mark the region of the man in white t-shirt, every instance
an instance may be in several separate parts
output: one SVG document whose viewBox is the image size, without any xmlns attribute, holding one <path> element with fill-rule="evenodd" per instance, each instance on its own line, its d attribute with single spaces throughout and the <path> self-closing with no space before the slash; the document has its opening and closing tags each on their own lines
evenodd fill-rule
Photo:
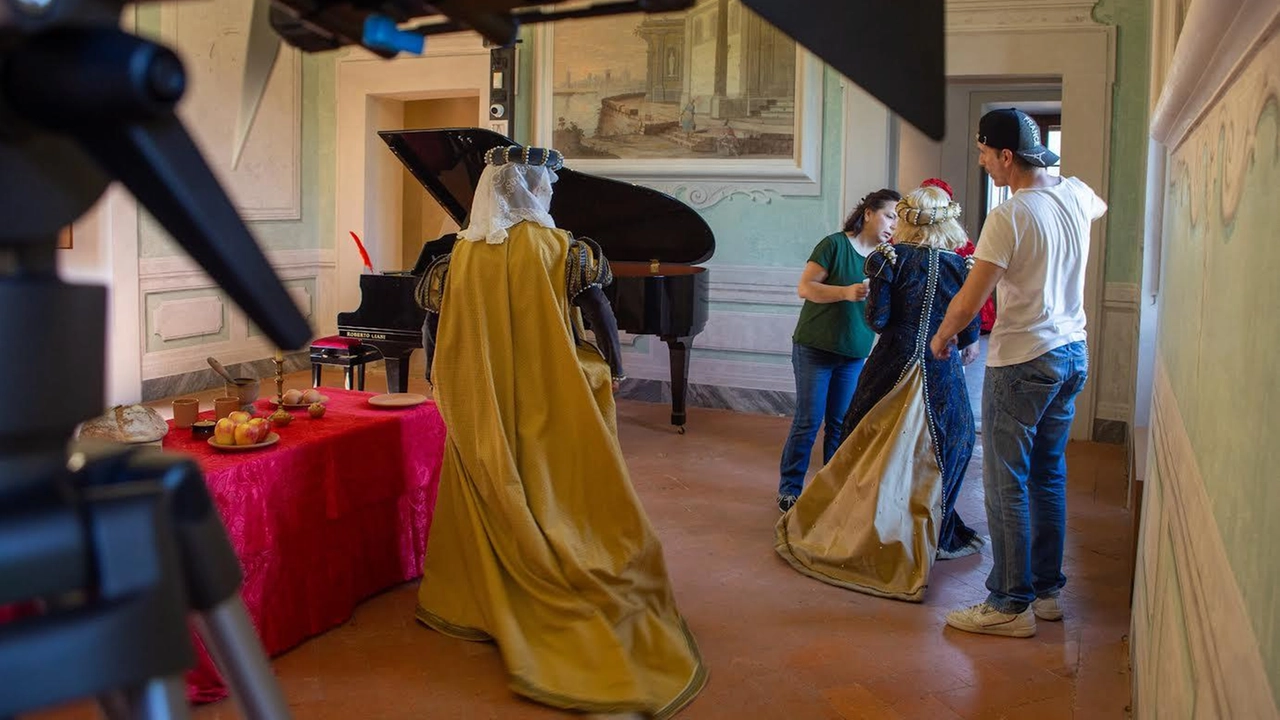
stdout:
<svg viewBox="0 0 1280 720">
<path fill-rule="evenodd" d="M 1019 637 L 1034 636 L 1037 620 L 1061 620 L 1057 597 L 1066 580 L 1061 568 L 1066 527 L 1066 474 L 1065 451 L 1076 397 L 1086 382 L 1088 366 L 1083 295 L 1091 223 L 1106 212 L 1106 203 L 1077 177 L 1055 178 L 1044 169 L 1058 164 L 1058 157 L 1042 145 L 1037 124 L 1025 114 L 1013 108 L 991 111 L 980 119 L 978 136 L 979 162 L 997 186 L 1009 186 L 1013 196 L 988 214 L 977 243 L 976 262 L 960 292 L 954 297 L 930 346 L 935 357 L 946 358 L 953 352 L 956 334 L 971 321 L 994 289 L 997 297 L 997 320 L 990 336 L 982 408 L 984 485 L 994 564 L 986 583 L 989 594 L 984 602 L 948 614 L 947 624 L 966 632 Z"/>
</svg>

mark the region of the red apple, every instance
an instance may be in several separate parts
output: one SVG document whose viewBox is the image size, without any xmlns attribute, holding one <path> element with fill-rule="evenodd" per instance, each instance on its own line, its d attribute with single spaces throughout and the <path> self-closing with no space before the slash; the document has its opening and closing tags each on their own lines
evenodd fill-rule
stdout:
<svg viewBox="0 0 1280 720">
<path fill-rule="evenodd" d="M 236 424 L 229 417 L 225 417 L 218 420 L 215 425 L 214 434 L 214 443 L 222 445 L 232 445 L 236 444 L 234 434 Z"/>
<path fill-rule="evenodd" d="M 260 417 L 254 417 L 247 424 L 254 426 L 257 433 L 257 442 L 265 441 L 272 431 L 271 423 L 268 419 Z"/>
<path fill-rule="evenodd" d="M 257 436 L 258 432 L 257 428 L 247 423 L 242 423 L 235 426 L 234 435 L 236 445 L 252 445 L 258 442 Z"/>
</svg>

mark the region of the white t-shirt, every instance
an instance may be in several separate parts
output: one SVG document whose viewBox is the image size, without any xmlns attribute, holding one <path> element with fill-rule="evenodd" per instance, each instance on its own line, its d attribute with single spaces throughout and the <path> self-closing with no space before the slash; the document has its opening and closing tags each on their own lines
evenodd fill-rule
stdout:
<svg viewBox="0 0 1280 720">
<path fill-rule="evenodd" d="M 987 366 L 998 367 L 1027 362 L 1051 350 L 1086 338 L 1084 303 L 1085 268 L 1088 259 L 1090 224 L 1106 212 L 1107 205 L 1090 187 L 1075 177 L 1068 177 L 1052 187 L 1021 189 L 988 214 L 977 244 L 975 257 L 1006 269 L 997 286 L 997 319 L 990 336 Z"/>
</svg>

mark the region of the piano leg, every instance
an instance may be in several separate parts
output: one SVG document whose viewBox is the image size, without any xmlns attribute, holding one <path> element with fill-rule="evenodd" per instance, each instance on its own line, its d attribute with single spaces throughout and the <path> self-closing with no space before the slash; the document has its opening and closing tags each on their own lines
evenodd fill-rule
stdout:
<svg viewBox="0 0 1280 720">
<path fill-rule="evenodd" d="M 664 337 L 664 341 L 668 344 L 671 379 L 672 408 L 671 423 L 677 427 L 677 431 L 681 434 L 685 434 L 687 383 L 692 337 Z"/>
<path fill-rule="evenodd" d="M 385 367 L 387 378 L 388 392 L 397 393 L 405 393 L 408 389 L 408 370 L 410 357 L 413 351 L 411 348 L 409 351 L 400 353 L 396 355 L 385 355 Z"/>
</svg>

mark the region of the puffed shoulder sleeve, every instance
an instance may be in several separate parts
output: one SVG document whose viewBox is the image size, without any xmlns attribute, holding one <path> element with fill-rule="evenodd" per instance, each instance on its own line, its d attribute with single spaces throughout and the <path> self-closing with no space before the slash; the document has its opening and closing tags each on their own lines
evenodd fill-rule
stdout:
<svg viewBox="0 0 1280 720">
<path fill-rule="evenodd" d="M 451 254 L 444 254 L 431 262 L 417 286 L 416 301 L 419 307 L 433 314 L 439 314 L 441 309 L 449 267 Z"/>
<path fill-rule="evenodd" d="M 596 242 L 585 236 L 572 239 L 566 261 L 566 282 L 568 298 L 572 301 L 585 290 L 591 287 L 602 288 L 609 285 L 613 278 L 610 266 L 601 249 Z"/>
<path fill-rule="evenodd" d="M 864 273 L 867 278 L 874 280 L 878 279 L 887 282 L 892 282 L 896 267 L 897 255 L 892 245 L 888 243 L 880 243 L 871 254 L 869 254 L 864 264 Z"/>
</svg>

